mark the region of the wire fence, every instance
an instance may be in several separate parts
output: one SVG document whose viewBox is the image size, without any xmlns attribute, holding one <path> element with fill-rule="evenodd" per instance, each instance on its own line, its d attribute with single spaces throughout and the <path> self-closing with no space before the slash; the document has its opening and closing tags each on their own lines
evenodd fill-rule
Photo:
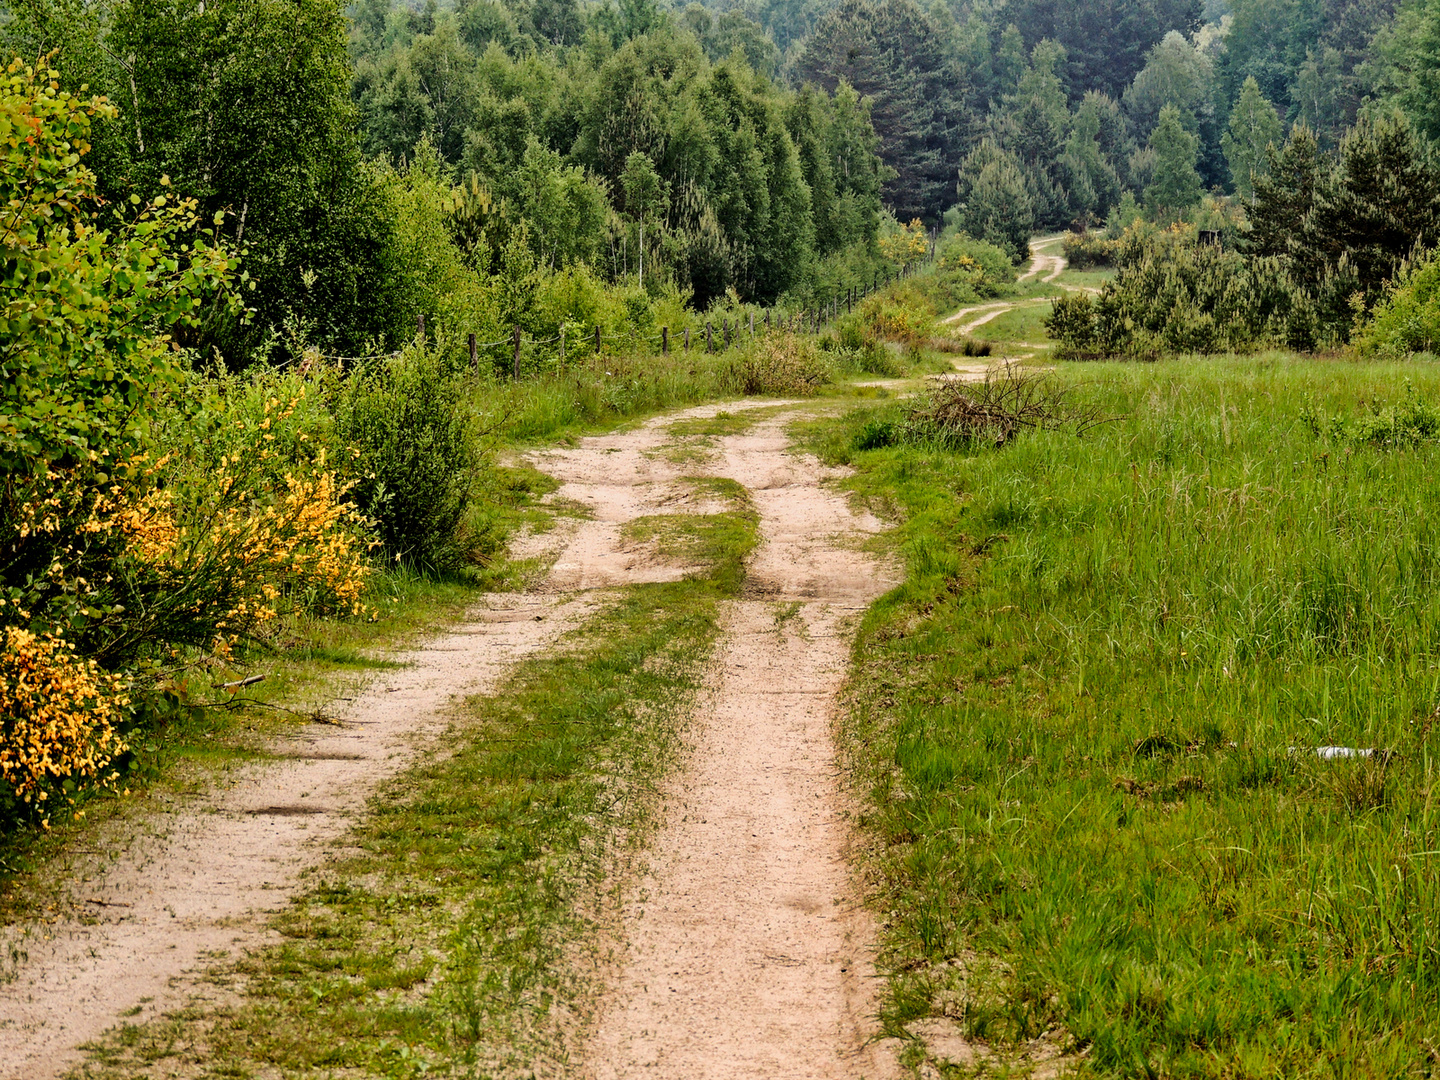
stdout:
<svg viewBox="0 0 1440 1080">
<path fill-rule="evenodd" d="M 713 316 L 697 326 L 671 327 L 662 325 L 656 333 L 611 334 L 609 340 L 658 344 L 661 356 L 703 350 L 707 354 L 727 351 L 744 335 L 753 339 L 758 332 L 818 333 L 880 289 L 913 275 L 918 269 L 935 261 L 935 246 L 933 241 L 928 252 L 917 260 L 903 264 L 894 272 L 875 273 L 870 283 L 852 286 L 823 304 L 793 310 L 777 308 L 749 308 L 744 319 L 738 311 L 732 327 L 729 314 L 723 315 L 717 328 Z M 522 357 L 542 347 L 559 345 L 555 359 L 562 368 L 567 363 L 567 344 L 573 354 L 602 355 L 607 339 L 602 325 L 594 324 L 592 329 L 568 339 L 564 324 L 556 336 L 542 339 L 527 336 L 517 324 L 509 337 L 487 342 L 477 341 L 474 333 L 468 334 L 466 343 L 470 368 L 478 373 L 482 353 L 491 353 L 493 367 L 509 366 L 512 379 L 522 378 Z M 358 356 L 342 356 L 313 352 L 306 355 L 312 358 L 343 363 L 363 363 L 401 355 L 398 351 Z M 417 340 L 426 341 L 426 319 L 422 314 L 417 321 Z M 506 348 L 508 353 L 494 352 Z"/>
</svg>

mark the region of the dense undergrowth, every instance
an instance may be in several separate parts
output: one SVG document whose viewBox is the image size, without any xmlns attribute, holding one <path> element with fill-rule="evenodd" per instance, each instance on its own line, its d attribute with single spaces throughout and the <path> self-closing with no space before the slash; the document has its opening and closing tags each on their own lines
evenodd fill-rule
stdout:
<svg viewBox="0 0 1440 1080">
<path fill-rule="evenodd" d="M 1003 1049 L 1042 1036 L 1086 1052 L 1076 1066 L 1090 1076 L 1394 1076 L 1426 1073 L 1440 1008 L 1433 744 L 1440 689 L 1434 657 L 1439 617 L 1433 412 L 1440 377 L 1426 368 L 1269 358 L 1061 370 L 1076 394 L 1123 419 L 1087 433 L 1023 432 L 1001 448 L 944 449 L 931 439 L 859 450 L 886 415 L 867 410 L 805 428 L 808 443 L 828 460 L 853 464 L 856 496 L 896 513 L 909 580 L 869 612 L 857 649 L 844 746 L 869 799 L 865 822 L 885 925 L 889 1029 L 935 1013 L 956 1019 L 970 1037 Z M 1369 756 L 1321 758 L 1324 746 L 1350 747 Z M 1376 437 L 1376 416 L 1407 435 Z"/>
</svg>

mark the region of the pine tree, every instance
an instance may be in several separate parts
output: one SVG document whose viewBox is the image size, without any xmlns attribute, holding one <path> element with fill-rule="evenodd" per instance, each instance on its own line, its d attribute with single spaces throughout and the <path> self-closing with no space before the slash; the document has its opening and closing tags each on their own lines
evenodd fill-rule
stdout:
<svg viewBox="0 0 1440 1080">
<path fill-rule="evenodd" d="M 1148 143 L 1156 158 L 1151 182 L 1145 189 L 1145 201 L 1151 213 L 1160 218 L 1173 218 L 1199 203 L 1202 191 L 1200 178 L 1195 166 L 1199 140 L 1184 129 L 1178 108 L 1167 104 L 1160 112 L 1159 121 Z"/>
<path fill-rule="evenodd" d="M 1232 111 L 1228 131 L 1221 141 L 1237 194 L 1248 201 L 1254 198 L 1256 180 L 1269 170 L 1269 149 L 1280 142 L 1283 132 L 1281 122 L 1272 104 L 1265 99 L 1256 80 L 1251 77 L 1246 79 L 1239 98 Z"/>
<path fill-rule="evenodd" d="M 1343 251 L 1352 265 L 1368 300 L 1373 299 L 1402 262 L 1418 250 L 1440 243 L 1440 173 L 1427 143 L 1403 116 L 1364 117 L 1347 135 L 1340 148 L 1340 167 L 1333 182 L 1317 190 L 1312 243 L 1324 243 L 1332 254 L 1332 265 Z"/>
<path fill-rule="evenodd" d="M 1296 125 L 1282 149 L 1269 151 L 1266 172 L 1255 179 L 1253 204 L 1248 211 L 1252 227 L 1247 239 L 1247 248 L 1256 254 L 1266 256 L 1290 256 L 1298 254 L 1298 243 L 1312 228 L 1310 219 L 1320 187 L 1326 182 L 1329 164 L 1322 155 L 1315 134 L 1304 125 Z"/>
<path fill-rule="evenodd" d="M 973 237 L 991 242 L 1002 248 L 1017 262 L 1026 254 L 1033 225 L 1033 209 L 1024 176 L 1016 159 L 992 139 L 986 137 L 966 158 L 960 171 L 957 191 L 959 198 L 958 212 L 962 228 Z"/>
<path fill-rule="evenodd" d="M 873 126 L 881 141 L 880 156 L 894 174 L 885 186 L 885 197 L 899 219 L 938 220 L 949 201 L 951 181 L 973 121 L 965 106 L 969 95 L 968 77 L 948 55 L 931 20 L 913 0 L 843 0 L 821 19 L 795 65 L 799 77 L 832 91 L 844 80 L 870 102 Z"/>
</svg>

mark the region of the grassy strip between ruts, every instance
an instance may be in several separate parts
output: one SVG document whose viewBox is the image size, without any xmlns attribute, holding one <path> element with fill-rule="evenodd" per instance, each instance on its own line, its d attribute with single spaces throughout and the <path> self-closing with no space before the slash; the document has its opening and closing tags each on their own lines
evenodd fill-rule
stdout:
<svg viewBox="0 0 1440 1080">
<path fill-rule="evenodd" d="M 737 510 L 693 519 L 710 567 L 683 582 L 631 587 L 556 653 L 522 663 L 497 694 L 469 701 L 443 741 L 445 749 L 387 783 L 350 839 L 351 853 L 317 871 L 315 883 L 275 920 L 284 942 L 216 969 L 211 978 L 230 990 L 177 1015 L 112 1030 L 79 1073 L 87 1077 L 254 1075 L 314 1076 L 535 1075 L 562 1064 L 586 1024 L 584 991 L 605 965 L 603 924 L 613 908 L 625 867 L 647 833 L 657 780 L 678 749 L 680 733 L 718 631 L 721 602 L 738 588 L 758 527 L 746 499 Z"/>
<path fill-rule="evenodd" d="M 853 464 L 856 495 L 897 515 L 910 580 L 867 615 L 849 693 L 846 752 L 869 799 L 867 867 L 883 910 L 888 1030 L 940 1016 L 1007 1057 L 1042 1034 L 1077 1051 L 1076 1070 L 1095 1077 L 1428 1076 L 1440 1057 L 1440 817 L 1431 744 L 1440 710 L 1440 489 L 1435 485 L 1437 412 L 1405 404 L 1440 401 L 1440 371 L 1424 365 L 1365 365 L 1272 357 L 1060 368 L 1057 377 L 1119 419 L 1080 440 L 1059 432 L 1031 434 L 1004 448 L 954 452 L 917 444 L 856 451 L 871 409 L 798 429 L 822 458 Z M 1373 757 L 1321 758 L 1323 745 L 1375 750 Z"/>
</svg>

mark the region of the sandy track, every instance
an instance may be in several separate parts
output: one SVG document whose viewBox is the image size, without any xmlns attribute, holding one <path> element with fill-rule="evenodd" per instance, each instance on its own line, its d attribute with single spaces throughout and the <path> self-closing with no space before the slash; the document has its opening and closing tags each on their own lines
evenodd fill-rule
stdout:
<svg viewBox="0 0 1440 1080">
<path fill-rule="evenodd" d="M 1029 268 L 1016 280 L 1023 281 L 1039 275 L 1042 282 L 1053 283 L 1064 271 L 1068 266 L 1067 260 L 1062 256 L 1050 254 L 1047 249 L 1062 241 L 1064 237 L 1053 237 L 1042 240 L 1032 241 L 1029 246 L 1031 261 Z"/>
<path fill-rule="evenodd" d="M 958 327 L 959 334 L 968 334 L 1009 311 L 1024 305 L 1052 302 L 1049 297 L 1028 300 L 1012 301 L 1002 301 L 964 308 L 945 318 L 943 324 L 953 324 L 968 320 Z M 1062 256 L 1049 254 L 1045 249 L 1059 242 L 1063 238 L 1054 237 L 1044 240 L 1032 241 L 1030 245 L 1031 262 L 1026 271 L 1017 278 L 1017 282 L 1024 282 L 1039 275 L 1042 283 L 1055 283 L 1068 267 L 1068 261 Z"/>
<path fill-rule="evenodd" d="M 831 738 L 834 696 L 844 675 L 852 617 L 895 581 L 885 567 L 840 540 L 880 528 L 874 519 L 853 514 L 843 499 L 821 486 L 829 473 L 813 460 L 791 456 L 778 418 L 722 442 L 722 458 L 704 471 L 737 480 L 749 489 L 761 515 L 762 545 L 752 561 L 745 598 L 730 611 L 709 697 L 697 722 L 689 766 L 672 786 L 649 877 L 623 917 L 628 950 L 587 1055 L 584 1074 L 599 1080 L 703 1080 L 708 1077 L 878 1078 L 895 1072 L 894 1056 L 872 1043 L 875 975 L 870 958 L 871 922 L 857 901 L 844 858 L 849 833 Z"/>
<path fill-rule="evenodd" d="M 203 795 L 143 816 L 95 840 L 112 861 L 76 859 L 71 905 L 50 924 L 5 930 L 6 943 L 29 954 L 0 993 L 0 1079 L 46 1080 L 78 1063 L 77 1047 L 131 1014 L 140 1022 L 187 1004 L 213 959 L 268 944 L 267 917 L 301 887 L 300 874 L 343 846 L 348 824 L 378 783 L 406 765 L 444 725 L 451 700 L 491 689 L 516 660 L 549 646 L 598 602 L 592 589 L 678 578 L 686 571 L 620 543 L 622 523 L 644 514 L 720 511 L 674 482 L 684 475 L 727 476 L 746 485 L 760 513 L 763 542 L 750 564 L 746 599 L 731 602 L 706 704 L 694 725 L 689 765 L 674 782 L 643 894 L 624 914 L 624 954 L 581 1074 L 596 1077 L 883 1077 L 894 1065 L 868 1041 L 875 1009 L 870 919 L 859 904 L 845 864 L 849 829 L 830 736 L 834 696 L 844 673 L 852 617 L 896 580 L 893 573 L 845 541 L 881 527 L 822 486 L 833 472 L 789 452 L 781 418 L 764 419 L 747 433 L 717 440 L 706 463 L 668 461 L 669 422 L 748 407 L 732 405 L 689 410 L 566 449 L 535 453 L 531 460 L 564 481 L 558 494 L 592 511 L 536 542 L 556 556 L 548 585 L 532 596 L 489 597 L 468 623 L 399 658 L 411 666 L 382 674 L 344 710 L 345 727 L 312 725 L 279 748 L 289 760 L 239 768 Z"/>
<path fill-rule="evenodd" d="M 29 955 L 0 990 L 0 1075 L 9 1080 L 41 1080 L 58 1075 L 81 1059 L 76 1046 L 98 1036 L 134 1008 L 142 1020 L 185 1004 L 194 985 L 187 975 L 199 973 L 217 956 L 269 941 L 263 917 L 289 900 L 302 870 L 323 860 L 376 785 L 409 763 L 430 737 L 443 730 L 448 704 L 457 697 L 486 691 L 515 660 L 549 644 L 581 618 L 588 602 L 544 596 L 490 596 L 467 624 L 396 658 L 410 666 L 384 672 L 343 709 L 344 726 L 312 724 L 274 748 L 288 760 L 241 767 L 204 794 L 118 826 L 94 841 L 114 859 L 79 857 L 69 866 L 71 902 L 50 924 L 5 927 L 3 945 Z"/>
</svg>

